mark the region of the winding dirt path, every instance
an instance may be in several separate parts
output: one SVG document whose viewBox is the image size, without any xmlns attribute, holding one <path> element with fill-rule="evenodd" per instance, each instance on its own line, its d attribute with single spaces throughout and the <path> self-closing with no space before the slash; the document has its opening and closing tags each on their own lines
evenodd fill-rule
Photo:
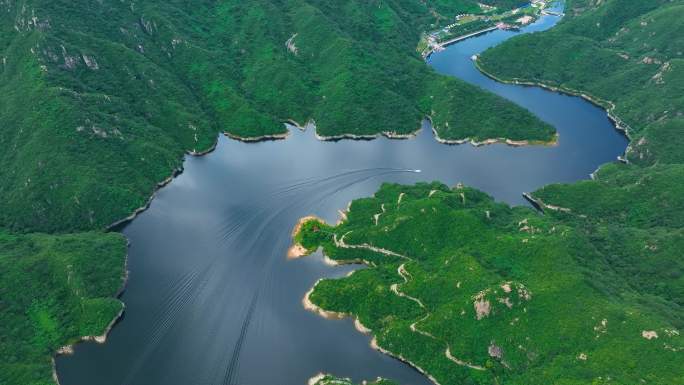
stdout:
<svg viewBox="0 0 684 385">
<path fill-rule="evenodd" d="M 439 341 L 439 339 L 430 333 L 419 329 L 417 325 L 431 316 L 431 314 L 423 302 L 419 299 L 405 293 L 400 290 L 400 286 L 407 284 L 412 277 L 406 268 L 406 263 L 402 263 L 397 270 L 397 274 L 403 279 L 404 283 L 395 283 L 390 286 L 390 290 L 397 296 L 408 299 L 416 303 L 419 307 L 425 311 L 426 315 L 410 325 L 410 330 L 423 336 Z M 363 249 L 390 256 L 397 257 L 410 261 L 414 261 L 414 259 L 390 250 L 373 246 L 367 243 L 355 245 L 347 244 L 344 239 L 351 231 L 343 235 L 338 239 L 337 234 L 333 234 L 333 240 L 336 247 L 347 249 Z M 449 345 L 447 344 L 444 354 L 446 358 L 457 365 L 480 371 L 487 370 L 483 367 L 460 359 L 452 355 Z M 399 198 L 397 203 L 401 203 L 402 193 Z M 376 214 L 376 225 L 378 216 L 380 214 Z M 382 208 L 384 214 L 384 204 Z"/>
</svg>

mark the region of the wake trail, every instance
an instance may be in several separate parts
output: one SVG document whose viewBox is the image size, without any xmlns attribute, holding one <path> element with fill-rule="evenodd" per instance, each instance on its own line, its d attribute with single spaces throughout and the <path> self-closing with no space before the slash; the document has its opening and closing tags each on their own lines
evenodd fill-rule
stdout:
<svg viewBox="0 0 684 385">
<path fill-rule="evenodd" d="M 270 281 L 273 274 L 273 264 L 276 259 L 277 253 L 271 252 L 263 273 L 261 275 L 262 279 L 256 291 L 242 325 L 241 331 L 232 353 L 231 358 L 225 370 L 223 384 L 226 385 L 231 385 L 235 384 L 234 380 L 239 372 L 237 368 L 239 364 L 242 348 L 245 342 L 248 329 L 254 318 L 254 313 L 262 291 L 266 282 Z M 251 249 L 255 246 L 256 240 L 260 239 L 266 229 L 275 219 L 286 211 L 290 211 L 297 206 L 303 206 L 306 202 L 295 202 L 271 215 L 265 222 L 261 223 L 258 230 L 252 240 Z M 367 176 L 355 180 L 342 186 L 332 189 L 333 195 L 356 184 L 361 183 L 372 178 L 396 172 L 398 172 L 394 170 L 386 172 Z M 280 238 L 274 248 L 280 250 L 285 244 Z M 322 194 L 317 195 L 319 200 L 325 199 L 329 196 L 327 191 Z"/>
<path fill-rule="evenodd" d="M 178 317 L 188 304 L 193 303 L 199 295 L 204 289 L 208 280 L 207 275 L 214 274 L 209 265 L 203 269 L 193 271 L 183 276 L 180 283 L 168 296 L 170 299 L 165 305 L 161 307 L 162 311 L 160 316 L 154 322 L 150 331 L 150 336 L 143 345 L 145 348 L 133 364 L 122 384 L 128 384 L 140 371 L 143 365 L 157 348 L 164 338 L 175 325 Z"/>
<path fill-rule="evenodd" d="M 303 189 L 303 188 L 316 185 L 337 179 L 356 174 L 377 171 L 409 172 L 414 172 L 414 170 L 409 170 L 397 168 L 383 167 L 375 167 L 377 168 L 372 168 L 352 170 L 321 178 L 313 178 L 276 190 L 271 193 L 272 196 L 282 195 L 291 192 Z"/>
<path fill-rule="evenodd" d="M 154 351 L 174 325 L 178 317 L 186 306 L 197 298 L 208 282 L 207 274 L 215 274 L 214 264 L 223 255 L 217 255 L 209 261 L 201 271 L 193 271 L 184 275 L 174 284 L 162 303 L 163 312 L 154 323 L 150 335 L 150 342 L 144 352 L 138 359 L 124 382 L 124 385 L 137 374 L 150 355 Z M 236 215 L 231 217 L 231 221 L 218 230 L 222 242 L 227 242 L 236 237 L 241 236 L 247 239 L 241 240 L 241 248 L 248 250 L 255 250 L 269 228 L 278 219 L 286 212 L 297 212 L 306 205 L 311 206 L 311 199 L 294 199 L 276 209 L 270 205 L 254 211 L 242 209 L 236 210 Z M 332 176 L 299 182 L 276 191 L 271 192 L 271 197 L 300 191 L 306 189 L 323 188 L 314 195 L 314 202 L 319 204 L 342 191 L 371 179 L 395 173 L 416 172 L 416 170 L 389 168 L 373 168 L 343 172 Z M 273 282 L 267 282 L 273 278 L 273 263 L 277 260 L 279 250 L 286 248 L 287 239 L 282 238 L 275 241 L 266 264 L 262 267 L 257 275 L 261 277 L 242 324 L 238 338 L 223 374 L 223 385 L 233 385 L 237 377 L 241 354 L 250 326 L 254 320 L 256 310 L 265 285 L 272 291 Z M 371 175 L 365 175 L 342 185 L 329 186 L 329 183 L 349 176 L 358 175 L 376 171 Z M 256 221 L 257 227 L 252 226 Z"/>
<path fill-rule="evenodd" d="M 254 312 L 258 302 L 260 294 L 260 289 L 257 289 L 253 297 L 242 325 L 238 339 L 234 347 L 233 353 L 225 372 L 223 383 L 225 385 L 232 385 L 237 384 L 233 381 L 237 375 L 238 371 L 235 370 L 238 364 L 241 352 L 249 326 L 252 320 Z"/>
</svg>

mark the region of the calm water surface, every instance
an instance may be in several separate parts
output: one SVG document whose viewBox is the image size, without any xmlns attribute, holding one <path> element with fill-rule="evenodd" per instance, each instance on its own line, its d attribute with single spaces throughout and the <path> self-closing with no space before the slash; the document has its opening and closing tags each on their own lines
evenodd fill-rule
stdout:
<svg viewBox="0 0 684 385">
<path fill-rule="evenodd" d="M 426 385 L 431 383 L 407 365 L 370 349 L 368 337 L 357 332 L 349 320 L 328 321 L 303 309 L 300 299 L 319 277 L 341 277 L 354 267 L 330 268 L 323 263 L 320 255 L 295 261 L 285 260 L 292 226 L 304 215 L 315 214 L 333 222 L 350 200 L 373 194 L 382 182 L 411 183 L 436 180 L 452 185 L 460 182 L 482 189 L 501 201 L 524 205 L 521 194 L 554 182 L 568 182 L 587 178 L 599 165 L 611 161 L 624 152 L 627 142 L 608 120 L 605 112 L 578 98 L 557 94 L 538 88 L 499 84 L 476 72 L 469 57 L 516 34 L 500 30 L 456 44 L 428 59 L 437 71 L 462 78 L 514 101 L 555 126 L 560 134 L 560 146 L 514 148 L 498 144 L 474 149 L 471 145 L 449 146 L 437 143 L 426 128 L 414 140 L 392 140 L 319 142 L 312 133 L 295 130 L 286 141 L 246 144 L 221 137 L 216 151 L 205 157 L 187 157 L 184 173 L 159 192 L 151 207 L 122 231 L 131 242 L 129 259 L 130 281 L 122 299 L 126 304 L 125 316 L 110 334 L 106 344 L 77 344 L 74 355 L 56 359 L 61 385 L 192 385 L 196 384 L 303 385 L 307 379 L 321 371 L 360 380 L 383 376 L 398 380 L 403 385 Z M 545 17 L 525 32 L 549 28 L 558 20 L 554 17 Z M 405 172 L 419 168 L 422 173 Z"/>
</svg>

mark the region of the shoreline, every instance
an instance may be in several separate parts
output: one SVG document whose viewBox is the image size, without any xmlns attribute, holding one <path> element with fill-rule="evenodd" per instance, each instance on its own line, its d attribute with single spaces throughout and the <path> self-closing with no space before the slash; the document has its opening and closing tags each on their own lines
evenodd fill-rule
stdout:
<svg viewBox="0 0 684 385">
<path fill-rule="evenodd" d="M 478 147 L 496 144 L 504 144 L 511 147 L 541 146 L 554 147 L 559 145 L 560 134 L 557 131 L 554 135 L 552 140 L 548 141 L 540 141 L 536 140 L 532 141 L 528 140 L 515 141 L 504 137 L 487 139 L 478 142 L 471 138 L 459 139 L 447 139 L 441 138 L 436 130 L 435 126 L 431 124 L 433 134 L 436 141 L 442 144 L 449 145 L 462 145 L 468 143 L 474 147 Z"/>
<path fill-rule="evenodd" d="M 616 130 L 624 134 L 631 144 L 631 127 L 627 124 L 615 114 L 616 105 L 612 101 L 604 100 L 598 97 L 593 96 L 587 93 L 560 86 L 553 86 L 549 84 L 538 81 L 534 81 L 524 80 L 516 78 L 510 79 L 499 78 L 483 69 L 478 60 L 474 60 L 475 67 L 483 74 L 491 79 L 500 83 L 532 87 L 539 87 L 551 91 L 571 96 L 580 97 L 597 107 L 601 108 L 606 112 L 608 117 L 613 124 Z"/>
<path fill-rule="evenodd" d="M 303 225 L 308 222 L 314 220 L 326 225 L 330 226 L 326 221 L 316 216 L 311 215 L 300 218 L 292 231 L 291 236 L 293 240 L 292 245 L 288 250 L 287 257 L 288 260 L 293 260 L 309 256 L 318 250 L 308 250 L 301 244 L 294 242 L 294 239 L 301 230 Z M 334 267 L 346 265 L 357 265 L 374 266 L 371 262 L 364 259 L 338 260 L 331 259 L 328 255 L 322 253 L 324 263 L 329 266 Z M 289 252 L 299 251 L 297 250 L 304 250 L 307 252 L 300 255 L 294 255 Z M 352 274 L 357 270 L 352 270 L 348 275 L 348 276 Z"/>
<path fill-rule="evenodd" d="M 244 137 L 234 134 L 228 132 L 224 132 L 223 135 L 232 139 L 247 143 L 255 143 L 267 141 L 271 141 L 282 140 L 286 139 L 290 134 L 289 129 L 285 133 L 279 134 L 268 134 L 259 136 L 251 137 Z"/>
<path fill-rule="evenodd" d="M 477 70 L 494 81 L 504 84 L 509 84 L 532 87 L 539 87 L 554 92 L 571 96 L 578 97 L 605 111 L 615 130 L 622 134 L 628 140 L 628 144 L 623 154 L 618 156 L 616 161 L 625 164 L 629 164 L 628 155 L 632 147 L 631 127 L 615 114 L 616 105 L 613 101 L 605 100 L 588 94 L 588 93 L 559 86 L 554 86 L 538 81 L 521 80 L 516 78 L 510 79 L 501 78 L 494 75 L 483 69 L 479 62 L 479 56 L 473 61 Z M 531 193 L 526 192 L 521 195 L 527 200 L 536 208 L 543 213 L 545 208 L 555 211 L 569 212 L 570 210 L 566 208 L 562 208 L 546 204 L 539 199 L 534 197 Z M 599 172 L 605 164 L 601 164 L 589 175 L 591 180 L 596 180 Z"/>
<path fill-rule="evenodd" d="M 427 60 L 433 53 L 438 52 L 453 44 L 497 30 L 508 30 L 512 29 L 518 31 L 523 27 L 535 23 L 543 16 L 554 16 L 561 17 L 565 14 L 560 14 L 553 11 L 547 11 L 546 8 L 550 2 L 543 4 L 538 13 L 534 15 L 532 20 L 521 24 L 506 25 L 499 22 L 479 30 L 453 37 L 443 41 L 435 41 L 435 45 L 430 45 L 420 53 L 424 60 Z M 531 2 L 527 2 L 527 4 L 531 4 Z"/>
<path fill-rule="evenodd" d="M 455 37 L 445 41 L 441 42 L 436 42 L 436 46 L 428 46 L 428 49 L 423 51 L 421 54 L 424 60 L 427 60 L 433 53 L 441 51 L 449 46 L 464 40 L 478 36 L 489 32 L 494 31 L 499 29 L 497 25 L 463 35 Z"/>
<path fill-rule="evenodd" d="M 572 209 L 551 205 L 544 202 L 540 199 L 535 197 L 530 193 L 525 192 L 521 195 L 527 200 L 539 211 L 543 213 L 547 210 L 566 213 L 570 213 Z"/>
<path fill-rule="evenodd" d="M 382 353 L 386 355 L 394 358 L 408 365 L 416 370 L 427 378 L 436 385 L 441 385 L 434 377 L 421 367 L 405 358 L 400 354 L 396 354 L 392 352 L 381 347 L 378 343 L 376 337 L 372 337 L 370 344 L 371 348 Z"/>
<path fill-rule="evenodd" d="M 307 291 L 302 301 L 304 308 L 326 319 L 339 320 L 350 318 L 354 320 L 354 326 L 356 330 L 365 335 L 369 335 L 371 339 L 368 345 L 373 349 L 379 352 L 404 363 L 411 367 L 423 375 L 436 385 L 441 385 L 434 377 L 425 370 L 416 364 L 405 358 L 400 354 L 392 352 L 383 348 L 378 344 L 376 336 L 372 335 L 372 330 L 361 323 L 359 319 L 351 314 L 344 313 L 325 310 L 312 302 L 310 299 L 310 295 L 312 294 L 316 287 L 324 278 L 321 278 Z"/>
<path fill-rule="evenodd" d="M 479 57 L 473 60 L 476 69 L 486 76 L 500 83 L 543 88 L 553 92 L 579 97 L 604 110 L 616 130 L 621 133 L 628 139 L 629 143 L 623 156 L 618 156 L 617 161 L 625 163 L 629 163 L 627 156 L 630 150 L 632 140 L 630 132 L 632 128 L 615 114 L 616 106 L 614 102 L 592 96 L 587 93 L 561 87 L 557 87 L 539 82 L 525 81 L 517 79 L 507 80 L 494 76 L 483 69 L 478 62 Z M 552 142 L 542 143 L 535 143 L 528 141 L 513 141 L 503 138 L 485 140 L 481 142 L 476 142 L 469 138 L 458 140 L 452 140 L 440 138 L 431 118 L 427 117 L 430 122 L 434 137 L 438 142 L 449 145 L 460 145 L 469 142 L 476 147 L 497 143 L 504 143 L 511 146 L 542 145 L 558 145 L 559 135 L 557 131 Z M 379 346 L 374 335 L 371 341 L 371 347 L 380 352 L 403 362 L 417 370 L 435 384 L 440 385 L 438 381 L 423 369 L 401 356 Z M 521 195 L 527 200 L 538 210 L 543 213 L 545 209 L 550 210 L 569 213 L 570 209 L 547 204 L 540 199 L 536 198 L 530 193 L 525 192 Z M 311 310 L 319 314 L 328 312 L 309 301 L 309 297 L 320 280 L 307 292 L 303 300 L 305 307 L 310 306 Z M 591 180 L 595 179 L 597 174 L 604 165 L 599 165 L 597 169 L 590 174 Z M 455 41 L 450 44 L 491 31 L 484 30 L 477 34 Z M 427 59 L 435 50 L 431 50 L 423 59 Z M 339 317 L 344 313 L 332 313 Z"/>
</svg>

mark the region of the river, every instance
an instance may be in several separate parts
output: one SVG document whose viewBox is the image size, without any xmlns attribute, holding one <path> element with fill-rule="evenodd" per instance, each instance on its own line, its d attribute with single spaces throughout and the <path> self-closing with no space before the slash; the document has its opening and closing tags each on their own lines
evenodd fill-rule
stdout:
<svg viewBox="0 0 684 385">
<path fill-rule="evenodd" d="M 455 76 L 508 98 L 555 126 L 560 135 L 559 146 L 511 147 L 499 144 L 476 148 L 468 144 L 453 146 L 436 143 L 427 124 L 414 140 L 391 140 L 320 142 L 311 131 L 293 129 L 288 140 L 248 144 L 221 137 L 215 151 L 207 156 L 186 158 L 183 173 L 158 193 L 149 208 L 121 231 L 131 242 L 128 266 L 131 278 L 121 299 L 127 304 L 124 316 L 111 332 L 105 344 L 83 343 L 76 346 L 74 355 L 57 357 L 56 363 L 61 385 L 206 385 L 225 384 L 256 385 L 302 385 L 319 371 L 360 380 L 385 376 L 406 385 L 426 385 L 431 383 L 411 367 L 369 348 L 369 337 L 356 331 L 351 320 L 327 320 L 305 310 L 300 300 L 319 277 L 341 277 L 356 266 L 328 267 L 319 255 L 293 261 L 285 259 L 292 228 L 299 218 L 313 213 L 333 223 L 348 201 L 373 194 L 382 182 L 410 183 L 438 180 L 452 186 L 460 182 L 480 189 L 513 205 L 526 204 L 521 194 L 551 183 L 584 180 L 601 164 L 615 160 L 626 149 L 627 139 L 616 131 L 606 112 L 581 99 L 534 87 L 500 84 L 478 73 L 469 57 L 515 35 L 550 28 L 559 18 L 547 15 L 521 32 L 497 31 L 460 42 L 428 57 L 428 63 L 441 73 Z"/>
</svg>

